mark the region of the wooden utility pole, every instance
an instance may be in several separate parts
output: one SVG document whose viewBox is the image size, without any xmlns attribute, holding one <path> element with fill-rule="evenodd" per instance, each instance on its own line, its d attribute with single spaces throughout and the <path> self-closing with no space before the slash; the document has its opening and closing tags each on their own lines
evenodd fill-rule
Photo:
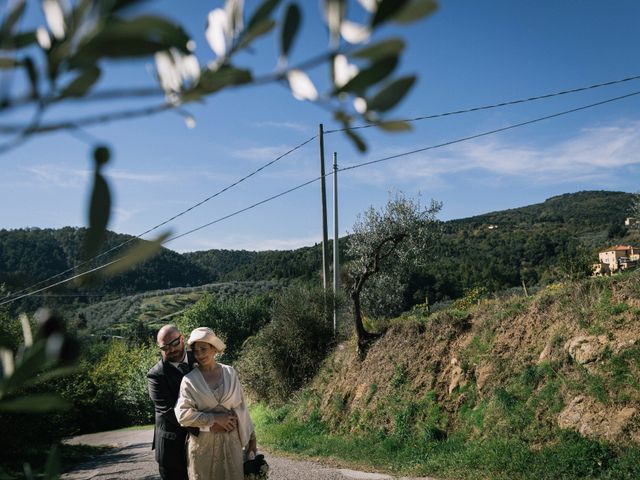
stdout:
<svg viewBox="0 0 640 480">
<path fill-rule="evenodd" d="M 339 260 L 339 239 L 338 216 L 338 186 L 337 175 L 338 171 L 337 158 L 337 153 L 333 152 L 333 178 L 334 228 L 333 255 L 333 291 L 334 295 L 333 310 L 333 323 L 334 337 L 337 332 L 337 301 L 336 303 L 339 287 L 339 273 L 340 269 Z"/>
<path fill-rule="evenodd" d="M 321 194 L 322 220 L 323 235 L 321 248 L 322 258 L 323 289 L 327 291 L 327 286 L 329 274 L 329 264 L 327 251 L 328 249 L 328 233 L 327 216 L 326 193 L 325 171 L 324 152 L 324 137 L 323 124 L 319 124 L 319 136 L 320 158 L 320 172 Z"/>
</svg>

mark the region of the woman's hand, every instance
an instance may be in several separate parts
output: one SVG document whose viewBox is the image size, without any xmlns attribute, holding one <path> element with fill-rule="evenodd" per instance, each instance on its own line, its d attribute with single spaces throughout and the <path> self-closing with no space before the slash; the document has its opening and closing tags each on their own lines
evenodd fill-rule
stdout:
<svg viewBox="0 0 640 480">
<path fill-rule="evenodd" d="M 238 420 L 237 414 L 233 410 L 223 413 L 216 413 L 214 416 L 214 421 L 212 425 L 212 432 L 221 432 L 223 431 L 228 432 L 232 431 L 237 428 Z"/>
<path fill-rule="evenodd" d="M 252 432 L 250 439 L 245 448 L 245 450 L 249 455 L 249 452 L 253 452 L 254 456 L 256 454 L 257 450 L 257 442 L 255 434 L 255 432 Z"/>
</svg>

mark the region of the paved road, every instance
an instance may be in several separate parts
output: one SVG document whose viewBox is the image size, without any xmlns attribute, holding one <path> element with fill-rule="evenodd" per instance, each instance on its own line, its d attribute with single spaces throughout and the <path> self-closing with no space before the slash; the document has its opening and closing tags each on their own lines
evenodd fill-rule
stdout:
<svg viewBox="0 0 640 480">
<path fill-rule="evenodd" d="M 80 444 L 112 447 L 109 451 L 76 467 L 61 477 L 66 480 L 108 479 L 129 480 L 159 480 L 156 463 L 150 447 L 153 433 L 152 429 L 142 429 L 138 430 L 122 430 L 84 435 L 65 440 L 70 444 Z M 395 478 L 406 480 L 436 480 L 425 477 L 420 478 L 396 477 L 384 474 L 357 471 L 324 465 L 316 462 L 295 460 L 266 453 L 265 456 L 271 468 L 269 476 L 270 480 L 342 480 L 346 479 L 359 480 L 389 480 Z"/>
</svg>

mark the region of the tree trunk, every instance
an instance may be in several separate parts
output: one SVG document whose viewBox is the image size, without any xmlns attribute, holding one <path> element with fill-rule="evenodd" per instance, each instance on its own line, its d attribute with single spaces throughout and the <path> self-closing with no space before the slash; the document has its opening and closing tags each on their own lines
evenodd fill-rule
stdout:
<svg viewBox="0 0 640 480">
<path fill-rule="evenodd" d="M 368 348 L 372 342 L 380 336 L 379 334 L 374 334 L 366 331 L 363 324 L 360 300 L 360 290 L 355 290 L 351 292 L 351 297 L 353 304 L 353 309 L 354 323 L 357 339 L 357 353 L 362 359 L 366 353 Z"/>
</svg>

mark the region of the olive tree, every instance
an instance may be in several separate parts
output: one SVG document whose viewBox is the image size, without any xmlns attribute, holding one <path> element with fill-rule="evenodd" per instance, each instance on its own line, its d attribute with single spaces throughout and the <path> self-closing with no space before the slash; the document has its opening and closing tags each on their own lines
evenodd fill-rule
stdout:
<svg viewBox="0 0 640 480">
<path fill-rule="evenodd" d="M 427 260 L 430 244 L 439 230 L 436 216 L 443 204 L 432 200 L 428 206 L 421 205 L 420 201 L 407 198 L 401 193 L 397 193 L 389 199 L 386 205 L 380 210 L 371 207 L 363 214 L 358 217 L 348 240 L 347 255 L 352 259 L 347 266 L 348 283 L 347 288 L 352 304 L 352 311 L 359 353 L 364 353 L 370 343 L 377 335 L 365 330 L 363 322 L 362 301 L 363 291 L 374 282 L 381 285 L 394 285 L 393 290 L 377 289 L 378 294 L 394 297 L 399 287 L 398 279 L 403 272 Z"/>
</svg>

